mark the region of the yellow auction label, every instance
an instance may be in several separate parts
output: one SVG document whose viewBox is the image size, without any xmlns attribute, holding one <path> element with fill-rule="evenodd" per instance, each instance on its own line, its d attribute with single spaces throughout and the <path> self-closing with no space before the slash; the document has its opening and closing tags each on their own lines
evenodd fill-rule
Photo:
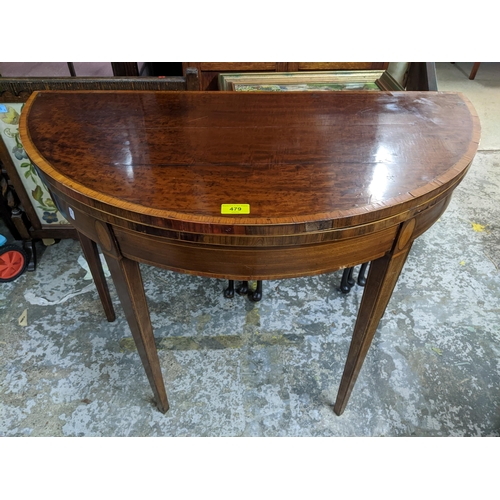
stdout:
<svg viewBox="0 0 500 500">
<path fill-rule="evenodd" d="M 231 215 L 242 214 L 250 214 L 250 205 L 248 204 L 222 204 L 221 207 L 221 214 L 227 214 Z"/>
</svg>

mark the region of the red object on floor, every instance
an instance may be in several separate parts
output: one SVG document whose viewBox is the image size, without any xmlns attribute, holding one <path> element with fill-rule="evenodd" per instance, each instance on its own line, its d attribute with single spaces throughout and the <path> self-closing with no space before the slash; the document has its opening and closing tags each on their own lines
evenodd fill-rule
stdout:
<svg viewBox="0 0 500 500">
<path fill-rule="evenodd" d="M 0 282 L 4 282 L 13 281 L 23 273 L 27 264 L 27 258 L 25 252 L 16 246 L 14 245 L 9 245 L 0 249 Z"/>
</svg>

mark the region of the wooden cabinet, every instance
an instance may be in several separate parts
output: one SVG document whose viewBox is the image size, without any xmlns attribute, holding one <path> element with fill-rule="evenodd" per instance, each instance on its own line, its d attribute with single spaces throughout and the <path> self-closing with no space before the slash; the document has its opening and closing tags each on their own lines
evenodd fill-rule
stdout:
<svg viewBox="0 0 500 500">
<path fill-rule="evenodd" d="M 182 63 L 184 76 L 188 67 L 198 68 L 200 86 L 200 90 L 218 90 L 218 77 L 219 73 L 226 72 L 230 73 L 239 72 L 286 72 L 309 71 L 359 70 L 382 70 L 387 69 L 389 62 L 185 62 Z"/>
</svg>

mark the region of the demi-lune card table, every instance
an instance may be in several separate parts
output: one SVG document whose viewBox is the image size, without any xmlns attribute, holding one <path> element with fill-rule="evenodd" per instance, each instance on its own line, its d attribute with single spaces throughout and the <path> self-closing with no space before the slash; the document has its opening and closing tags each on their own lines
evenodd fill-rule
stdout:
<svg viewBox="0 0 500 500">
<path fill-rule="evenodd" d="M 480 134 L 479 119 L 470 102 L 460 93 L 434 92 L 317 92 L 277 93 L 106 91 L 41 91 L 33 93 L 23 110 L 20 125 L 21 141 L 64 216 L 75 226 L 109 322 L 114 320 L 114 311 L 98 255 L 98 246 L 103 252 L 159 409 L 166 413 L 168 404 L 139 266 L 139 262 L 182 273 L 233 280 L 257 280 L 280 279 L 327 273 L 366 262 L 371 263 L 334 409 L 338 416 L 343 413 L 371 342 L 414 240 L 432 225 L 446 209 L 453 192 L 464 177 L 477 150 Z"/>
</svg>

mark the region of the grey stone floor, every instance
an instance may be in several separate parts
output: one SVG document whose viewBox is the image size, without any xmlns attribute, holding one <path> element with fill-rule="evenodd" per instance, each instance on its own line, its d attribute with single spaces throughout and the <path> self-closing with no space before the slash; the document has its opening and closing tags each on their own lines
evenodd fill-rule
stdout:
<svg viewBox="0 0 500 500">
<path fill-rule="evenodd" d="M 488 151 L 478 153 L 469 174 L 457 189 L 446 214 L 426 233 L 416 241 L 365 362 L 345 413 L 339 418 L 332 410 L 363 288 L 357 287 L 347 296 L 336 291 L 341 273 L 308 278 L 265 282 L 263 302 L 255 304 L 240 296 L 228 301 L 221 296 L 225 281 L 180 275 L 146 266 L 142 268 L 171 409 L 164 416 L 154 408 L 150 389 L 112 284 L 111 289 L 118 317 L 114 323 L 106 322 L 96 291 L 77 260 L 81 254 L 78 243 L 66 240 L 45 248 L 37 270 L 0 286 L 0 436 L 498 436 L 500 432 L 500 270 L 500 153 Z M 27 309 L 27 327 L 17 324 Z"/>
</svg>

